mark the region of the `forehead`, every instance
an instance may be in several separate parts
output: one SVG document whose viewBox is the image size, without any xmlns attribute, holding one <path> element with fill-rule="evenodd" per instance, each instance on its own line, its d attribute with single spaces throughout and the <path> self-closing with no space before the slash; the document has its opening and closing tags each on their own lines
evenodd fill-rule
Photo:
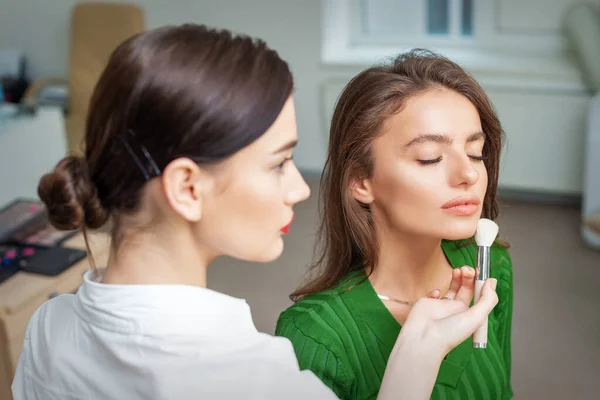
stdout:
<svg viewBox="0 0 600 400">
<path fill-rule="evenodd" d="M 250 180 L 259 177 L 260 173 L 265 170 L 265 165 L 267 165 L 277 158 L 274 153 L 283 146 L 293 141 L 297 140 L 297 133 L 294 103 L 291 96 L 286 102 L 280 113 L 272 125 L 268 128 L 266 132 L 252 143 L 218 164 L 211 171 L 212 175 L 216 178 L 216 184 L 222 189 L 219 191 L 223 192 L 235 185 L 235 182 L 241 182 Z"/>
<path fill-rule="evenodd" d="M 419 134 L 434 133 L 445 134 L 451 136 L 468 135 L 481 130 L 481 123 L 476 107 L 464 96 L 451 90 L 443 89 L 433 89 L 414 96 L 407 100 L 403 108 L 397 113 L 387 119 L 384 125 L 382 135 L 392 131 L 398 139 L 409 140 Z"/>
<path fill-rule="evenodd" d="M 292 141 L 297 140 L 297 129 L 294 102 L 292 97 L 290 96 L 276 119 L 266 132 L 253 142 L 233 155 L 224 163 L 223 167 L 234 166 L 238 166 L 241 164 L 249 165 L 249 163 L 256 164 L 260 164 L 269 160 L 278 149 Z"/>
<path fill-rule="evenodd" d="M 248 147 L 254 147 L 255 150 L 259 149 L 272 153 L 285 144 L 292 140 L 297 140 L 297 128 L 294 102 L 292 97 L 290 96 L 284 105 L 277 118 L 264 134 Z"/>
</svg>

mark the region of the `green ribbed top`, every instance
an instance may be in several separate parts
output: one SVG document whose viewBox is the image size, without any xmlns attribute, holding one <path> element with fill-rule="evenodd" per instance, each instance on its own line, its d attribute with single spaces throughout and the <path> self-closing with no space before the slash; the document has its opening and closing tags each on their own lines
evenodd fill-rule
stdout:
<svg viewBox="0 0 600 400">
<path fill-rule="evenodd" d="M 297 355 L 301 369 L 310 369 L 342 399 L 376 399 L 388 359 L 400 331 L 401 326 L 377 296 L 376 292 L 362 270 L 348 276 L 336 288 L 307 296 L 280 314 L 275 334 L 290 339 Z M 449 399 L 503 400 L 512 398 L 513 394 L 510 382 L 511 364 L 511 330 L 513 299 L 512 263 L 507 249 L 494 246 L 491 251 L 491 276 L 498 280 L 497 290 L 499 301 L 489 318 L 488 341 L 487 349 L 473 349 L 471 337 L 451 351 L 441 365 L 431 398 L 440 400 Z M 465 264 L 475 268 L 477 247 L 474 243 L 443 241 L 442 247 L 453 268 L 459 268 Z"/>
</svg>

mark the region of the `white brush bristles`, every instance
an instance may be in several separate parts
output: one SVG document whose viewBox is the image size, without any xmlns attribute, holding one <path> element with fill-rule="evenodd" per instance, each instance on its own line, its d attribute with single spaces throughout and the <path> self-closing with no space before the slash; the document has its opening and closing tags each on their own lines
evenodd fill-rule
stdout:
<svg viewBox="0 0 600 400">
<path fill-rule="evenodd" d="M 477 229 L 475 235 L 475 239 L 478 246 L 490 247 L 493 243 L 497 236 L 499 229 L 498 225 L 493 221 L 485 218 L 481 218 L 478 222 Z"/>
</svg>

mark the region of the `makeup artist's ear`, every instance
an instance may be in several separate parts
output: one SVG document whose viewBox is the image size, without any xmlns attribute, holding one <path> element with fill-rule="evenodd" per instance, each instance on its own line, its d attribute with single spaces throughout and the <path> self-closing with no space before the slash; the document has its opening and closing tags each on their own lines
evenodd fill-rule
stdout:
<svg viewBox="0 0 600 400">
<path fill-rule="evenodd" d="M 350 190 L 354 198 L 361 203 L 366 204 L 371 204 L 374 200 L 372 192 L 371 184 L 369 179 L 357 177 L 350 180 Z"/>
<path fill-rule="evenodd" d="M 197 222 L 202 218 L 203 204 L 203 197 L 207 188 L 210 184 L 210 178 L 200 166 L 188 158 L 179 158 L 169 163 L 161 175 L 163 189 L 168 203 L 173 210 L 187 220 L 191 222 Z"/>
</svg>

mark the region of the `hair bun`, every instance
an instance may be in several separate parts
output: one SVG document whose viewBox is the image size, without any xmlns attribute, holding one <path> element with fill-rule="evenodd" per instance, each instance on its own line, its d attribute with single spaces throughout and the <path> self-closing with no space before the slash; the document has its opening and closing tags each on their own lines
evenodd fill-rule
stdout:
<svg viewBox="0 0 600 400">
<path fill-rule="evenodd" d="M 90 179 L 86 161 L 80 157 L 70 156 L 61 160 L 52 172 L 45 175 L 41 178 L 38 187 L 38 196 L 45 203 L 50 221 L 57 229 L 66 230 L 73 230 L 85 227 L 92 229 L 100 228 L 108 220 L 108 212 L 102 205 L 97 195 L 97 189 Z"/>
</svg>

